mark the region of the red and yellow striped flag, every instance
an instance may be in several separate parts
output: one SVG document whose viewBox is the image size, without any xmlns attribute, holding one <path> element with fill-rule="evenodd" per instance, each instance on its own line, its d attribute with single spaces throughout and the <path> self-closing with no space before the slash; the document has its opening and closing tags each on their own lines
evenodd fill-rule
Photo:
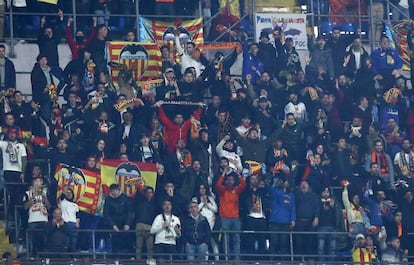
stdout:
<svg viewBox="0 0 414 265">
<path fill-rule="evenodd" d="M 137 184 L 141 183 L 141 179 L 146 186 L 152 186 L 155 190 L 157 175 L 157 171 L 156 164 L 151 163 L 135 162 L 134 161 L 124 162 L 120 160 L 104 160 L 101 165 L 101 176 L 103 176 L 105 180 L 110 182 L 106 183 L 108 187 L 112 184 L 118 184 L 125 195 L 129 197 L 134 197 L 137 190 Z"/>
<path fill-rule="evenodd" d="M 157 79 L 160 77 L 162 68 L 162 60 L 161 53 L 157 44 L 133 42 L 109 42 L 107 46 L 108 62 L 117 63 L 124 65 L 129 69 L 132 70 L 133 78 L 139 84 L 143 81 Z M 117 83 L 120 70 L 118 67 L 111 67 L 110 72 L 113 82 Z"/>
<path fill-rule="evenodd" d="M 99 173 L 94 172 L 64 164 L 59 164 L 56 169 L 54 177 L 58 183 L 57 194 L 57 198 L 59 199 L 63 190 L 66 186 L 73 190 L 74 194 L 74 201 L 78 204 L 80 211 L 95 215 L 103 215 L 103 207 L 104 197 L 102 191 L 102 180 Z"/>
</svg>

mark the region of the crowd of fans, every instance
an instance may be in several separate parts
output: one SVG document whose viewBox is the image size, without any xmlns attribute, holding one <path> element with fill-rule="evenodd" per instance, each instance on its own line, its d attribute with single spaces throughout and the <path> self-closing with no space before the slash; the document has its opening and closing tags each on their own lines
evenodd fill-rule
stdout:
<svg viewBox="0 0 414 265">
<path fill-rule="evenodd" d="M 241 49 L 235 49 L 229 56 L 219 52 L 209 59 L 191 42 L 181 44 L 177 32 L 175 47 L 161 46 L 163 81 L 154 94 L 145 94 L 124 68 L 125 86 L 115 86 L 111 80 L 105 56 L 105 45 L 108 38 L 108 27 L 93 17 L 89 39 L 82 30 L 71 36 L 72 21 L 60 10 L 57 17 L 41 17 L 38 40 L 39 54 L 31 74 L 32 100 L 27 103 L 16 85 L 16 75 L 13 63 L 6 56 L 5 46 L 0 45 L 0 85 L 2 93 L 1 114 L 3 139 L 0 143 L 6 188 L 10 194 L 9 210 L 21 203 L 22 192 L 16 182 L 24 182 L 30 185 L 24 196 L 23 206 L 28 215 L 27 228 L 43 230 L 33 232 L 32 255 L 41 252 L 74 252 L 91 248 L 90 234 L 79 233 L 79 228 L 92 229 L 102 228 L 111 230 L 111 249 L 113 253 L 136 251 L 136 259 L 163 257 L 165 253 L 175 258 L 205 258 L 208 252 L 216 259 L 225 248 L 232 258 L 261 258 L 268 252 L 272 259 L 287 259 L 290 252 L 289 232 L 322 232 L 317 235 L 299 234 L 294 236 L 294 253 L 306 256 L 319 255 L 320 259 L 334 259 L 338 249 L 352 250 L 353 261 L 364 262 L 376 258 L 395 263 L 407 259 L 414 223 L 412 194 L 414 171 L 414 113 L 411 90 L 407 90 L 407 81 L 401 73 L 402 61 L 385 36 L 380 38 L 380 47 L 370 53 L 365 50 L 358 35 L 341 35 L 339 29 L 334 29 L 331 35 L 309 40 L 309 52 L 302 63 L 291 38 L 284 38 L 280 28 L 273 28 L 274 45 L 269 42 L 269 34 L 261 33 L 259 42 L 249 42 L 247 34 L 239 32 L 230 36 L 243 47 L 243 72 L 240 78 L 231 77 L 230 68 Z M 49 159 L 52 172 L 60 162 L 99 173 L 101 161 L 108 158 L 157 164 L 157 182 L 155 188 L 137 182 L 138 190 L 134 198 L 127 197 L 117 184 L 113 184 L 105 201 L 103 217 L 80 213 L 71 188 L 65 188 L 57 206 L 56 179 L 47 175 L 41 165 L 26 166 L 33 159 Z M 60 40 L 56 31 L 58 23 L 66 23 L 66 37 L 74 58 L 65 66 L 59 65 L 57 46 Z M 58 104 L 58 94 L 63 94 L 65 105 Z M 137 234 L 121 233 L 135 228 Z M 239 230 L 258 232 L 240 235 Z M 221 234 L 219 230 L 235 232 Z M 278 232 L 267 235 L 265 231 Z M 129 41 L 135 39 L 132 32 Z"/>
</svg>

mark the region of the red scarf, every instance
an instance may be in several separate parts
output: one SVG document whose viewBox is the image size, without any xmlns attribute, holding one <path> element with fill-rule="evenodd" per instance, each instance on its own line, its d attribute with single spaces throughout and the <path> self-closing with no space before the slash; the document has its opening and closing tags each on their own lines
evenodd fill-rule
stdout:
<svg viewBox="0 0 414 265">
<path fill-rule="evenodd" d="M 381 175 L 389 175 L 389 170 L 387 161 L 385 152 L 378 153 L 375 151 L 373 151 L 372 154 L 372 158 L 371 162 L 374 163 L 379 163 L 380 168 L 381 172 Z"/>
</svg>

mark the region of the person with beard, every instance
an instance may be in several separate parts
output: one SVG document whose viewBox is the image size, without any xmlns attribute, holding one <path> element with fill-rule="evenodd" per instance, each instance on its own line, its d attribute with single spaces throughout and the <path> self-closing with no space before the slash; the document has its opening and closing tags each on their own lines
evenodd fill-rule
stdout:
<svg viewBox="0 0 414 265">
<path fill-rule="evenodd" d="M 302 124 L 296 122 L 295 117 L 293 113 L 287 113 L 285 119 L 283 123 L 282 128 L 281 138 L 287 150 L 292 161 L 295 160 L 300 162 L 304 158 L 302 142 L 303 142 L 302 136 L 304 131 L 304 128 Z"/>
<path fill-rule="evenodd" d="M 293 114 L 295 118 L 297 123 L 301 124 L 305 124 L 306 123 L 308 118 L 307 116 L 306 107 L 304 103 L 298 101 L 298 96 L 296 92 L 292 91 L 289 94 L 289 102 L 284 108 L 284 112 L 286 117 L 288 113 L 292 113 Z"/>
<path fill-rule="evenodd" d="M 386 186 L 384 181 L 380 176 L 380 171 L 379 164 L 377 163 L 372 163 L 370 168 L 370 172 L 367 174 L 365 186 L 364 190 L 368 192 L 371 195 L 375 194 L 379 190 L 385 190 Z"/>
<path fill-rule="evenodd" d="M 183 139 L 179 139 L 176 144 L 175 152 L 169 154 L 166 158 L 165 164 L 168 175 L 172 177 L 173 182 L 178 189 L 183 185 L 187 174 L 187 168 L 191 167 L 192 161 L 192 155 L 190 151 L 186 148 L 186 144 Z"/>
<path fill-rule="evenodd" d="M 269 231 L 284 232 L 294 229 L 296 221 L 296 206 L 294 193 L 290 190 L 289 181 L 283 176 L 280 175 L 276 180 L 275 184 L 268 188 L 270 205 L 269 226 Z M 269 250 L 271 254 L 279 254 L 285 255 L 289 254 L 289 237 L 288 233 L 282 233 L 280 234 L 272 233 L 270 237 L 270 243 Z"/>
<path fill-rule="evenodd" d="M 240 156 L 237 154 L 236 150 L 237 150 L 235 141 L 231 139 L 231 135 L 227 135 L 223 137 L 223 139 L 217 144 L 216 149 L 217 155 L 220 157 L 225 157 L 229 162 L 230 167 L 235 170 L 239 172 L 241 172 L 243 168 Z"/>
<path fill-rule="evenodd" d="M 372 153 L 367 155 L 365 159 L 365 169 L 369 172 L 371 163 L 376 163 L 379 165 L 380 169 L 380 176 L 384 181 L 386 184 L 387 188 L 391 188 L 394 182 L 394 169 L 393 164 L 389 155 L 385 153 L 384 148 L 382 141 L 378 140 L 375 143 L 375 149 Z"/>
<path fill-rule="evenodd" d="M 362 45 L 361 39 L 362 38 L 359 37 L 355 38 L 352 44 L 346 47 L 346 51 L 345 55 L 343 59 L 343 65 L 342 63 L 343 68 L 342 72 L 346 75 L 353 79 L 355 78 L 356 74 L 363 66 L 367 59 L 369 59 L 369 55 Z"/>
<path fill-rule="evenodd" d="M 399 178 L 403 178 L 407 180 L 408 180 L 410 186 L 414 184 L 414 182 L 411 180 L 414 176 L 414 153 L 411 148 L 411 144 L 409 139 L 404 139 L 402 142 L 402 149 L 400 152 L 396 153 L 393 161 L 395 170 L 395 175 Z"/>
<path fill-rule="evenodd" d="M 23 100 L 23 96 L 22 92 L 18 90 L 14 92 L 14 102 L 10 105 L 11 109 L 11 113 L 12 113 L 15 120 L 15 124 L 23 131 L 32 132 L 33 126 L 35 122 L 34 119 L 33 110 L 30 105 Z"/>
<path fill-rule="evenodd" d="M 60 42 L 61 36 L 60 23 L 55 30 L 50 26 L 46 25 L 46 18 L 47 17 L 43 16 L 40 22 L 40 26 L 38 34 L 38 38 L 37 41 L 39 49 L 39 54 L 44 54 L 48 58 L 49 64 L 52 68 L 59 68 L 59 60 L 58 51 L 57 47 Z M 63 22 L 64 17 L 62 11 L 59 11 L 58 16 L 59 14 L 59 23 Z"/>
<path fill-rule="evenodd" d="M 335 95 L 332 93 L 323 93 L 320 99 L 320 104 L 321 106 L 324 110 L 328 118 L 328 124 L 326 128 L 327 129 L 333 134 L 331 135 L 338 136 L 343 130 L 343 124 L 340 118 L 340 112 L 343 95 L 343 93 L 339 90 L 337 90 Z"/>
<path fill-rule="evenodd" d="M 171 121 L 164 111 L 163 107 L 161 107 L 164 102 L 162 101 L 158 101 L 153 105 L 159 108 L 159 117 L 161 121 L 165 127 L 165 132 L 164 136 L 167 152 L 167 154 L 171 154 L 175 149 L 178 140 L 182 138 L 186 144 L 188 137 L 188 132 L 191 125 L 191 119 L 184 120 L 182 114 L 176 114 L 173 121 Z M 198 105 L 199 107 L 194 113 L 191 117 L 198 120 L 202 113 L 204 105 L 201 101 Z"/>
<path fill-rule="evenodd" d="M 240 207 L 241 215 L 243 219 L 244 229 L 248 231 L 266 231 L 267 223 L 266 217 L 269 211 L 269 200 L 267 192 L 265 188 L 259 186 L 260 177 L 254 174 L 249 177 L 249 181 L 247 187 L 241 195 L 241 205 Z M 243 245 L 248 255 L 261 254 L 265 254 L 266 246 L 266 235 L 263 233 L 254 234 L 245 234 Z M 261 257 L 256 258 L 247 256 L 251 260 L 261 259 Z M 258 245 L 257 252 L 255 249 L 256 242 Z"/>
<path fill-rule="evenodd" d="M 320 207 L 320 211 L 318 219 L 319 221 L 317 231 L 321 233 L 318 236 L 318 253 L 320 261 L 326 260 L 333 261 L 335 260 L 336 240 L 337 235 L 332 234 L 344 227 L 340 224 L 343 223 L 343 214 L 341 206 L 331 194 L 329 188 L 325 187 L 321 192 Z M 331 256 L 328 259 L 322 257 L 326 254 Z"/>
<path fill-rule="evenodd" d="M 150 232 L 151 226 L 154 219 L 158 211 L 158 206 L 155 200 L 154 193 L 155 195 L 154 189 L 149 186 L 143 187 L 140 184 L 140 189 L 136 193 L 133 206 L 134 206 L 135 215 L 136 231 L 136 259 L 141 261 L 142 257 L 142 250 L 144 242 L 146 247 L 147 255 L 147 260 L 153 259 L 153 236 Z"/>
<path fill-rule="evenodd" d="M 294 46 L 293 39 L 289 37 L 285 39 L 285 43 L 282 45 L 280 38 L 275 39 L 275 45 L 277 50 L 279 65 L 280 63 L 280 70 L 284 70 L 294 75 L 295 74 L 299 71 L 303 70 L 302 69 L 299 55 Z"/>
<path fill-rule="evenodd" d="M 259 47 L 257 43 L 254 43 L 248 44 L 247 39 L 247 33 L 243 42 L 243 65 L 242 78 L 243 80 L 247 80 L 247 75 L 251 75 L 251 82 L 254 83 L 259 79 L 261 75 L 264 71 L 264 66 L 259 56 Z"/>
<path fill-rule="evenodd" d="M 92 56 L 96 65 L 95 71 L 98 73 L 103 72 L 107 73 L 107 64 L 105 58 L 105 50 L 108 32 L 108 27 L 102 24 L 97 26 L 97 34 L 89 46 Z"/>
<path fill-rule="evenodd" d="M 92 18 L 93 22 L 92 28 L 87 39 L 85 41 L 84 36 L 84 32 L 81 30 L 77 30 L 75 37 L 75 39 L 73 38 L 71 29 L 71 25 L 73 22 L 73 18 L 68 18 L 67 23 L 65 31 L 65 36 L 72 54 L 72 59 L 74 60 L 78 59 L 78 55 L 80 50 L 86 48 L 90 45 L 96 34 L 97 19 L 98 18 L 94 17 Z"/>
<path fill-rule="evenodd" d="M 319 68 L 323 69 L 325 73 L 327 73 L 328 77 L 332 80 L 334 77 L 334 67 L 332 57 L 332 52 L 330 48 L 326 46 L 326 41 L 325 37 L 321 35 L 322 36 L 318 36 L 316 40 L 317 42 L 315 46 L 310 45 L 309 47 L 310 53 L 309 58 L 307 61 L 307 66 L 314 72 L 320 72 Z"/>
<path fill-rule="evenodd" d="M 260 127 L 260 134 L 262 138 L 266 137 L 266 138 L 270 137 L 272 133 L 275 129 L 280 128 L 280 124 L 278 120 L 276 119 L 277 115 L 274 107 L 273 109 L 271 103 L 266 96 L 261 96 L 254 102 L 257 102 L 256 112 L 255 115 L 257 123 Z"/>
<path fill-rule="evenodd" d="M 6 49 L 5 45 L 1 44 L 0 45 L 0 90 L 16 89 L 16 75 L 15 66 L 13 62 L 8 58 L 6 56 Z"/>
<path fill-rule="evenodd" d="M 275 62 L 277 58 L 276 57 L 276 50 L 274 46 L 270 43 L 269 42 L 269 36 L 268 32 L 264 31 L 263 30 L 260 34 L 258 46 L 258 51 L 257 55 L 262 63 L 263 63 L 263 70 L 269 73 L 275 73 Z"/>
<path fill-rule="evenodd" d="M 75 59 L 73 59 L 68 63 L 64 69 L 63 73 L 63 77 L 67 85 L 71 85 L 73 78 L 71 78 L 75 75 L 77 75 L 79 79 L 78 82 L 80 83 L 84 76 L 86 71 L 88 70 L 87 68 L 87 64 L 91 59 L 91 52 L 90 48 L 83 48 L 78 50 L 78 54 Z M 67 87 L 66 89 L 65 87 L 65 93 L 66 91 Z"/>
<path fill-rule="evenodd" d="M 129 231 L 132 223 L 132 218 L 131 203 L 129 198 L 124 194 L 122 192 L 117 184 L 111 184 L 109 188 L 111 193 L 105 198 L 103 214 L 105 222 L 107 227 L 113 230 L 112 234 L 112 252 L 117 253 L 129 247 L 130 242 L 128 233 L 118 233 L 122 230 L 125 231 Z"/>
<path fill-rule="evenodd" d="M 366 146 L 365 142 L 366 138 L 366 132 L 364 129 L 363 124 L 361 118 L 357 117 L 353 117 L 352 122 L 348 130 L 347 131 L 347 143 L 349 144 L 352 151 L 353 155 L 355 155 L 357 160 L 360 160 L 366 152 Z"/>
<path fill-rule="evenodd" d="M 347 148 L 347 143 L 345 137 L 340 137 L 338 141 L 336 150 L 333 152 L 332 159 L 332 164 L 336 174 L 333 177 L 333 179 L 335 184 L 339 184 L 342 180 L 349 178 L 352 174 L 352 167 L 350 163 L 350 160 L 351 152 L 349 148 Z"/>
<path fill-rule="evenodd" d="M 225 231 L 237 231 L 241 230 L 241 226 L 239 208 L 240 196 L 246 187 L 246 180 L 229 167 L 224 170 L 222 177 L 220 176 L 215 186 L 219 197 L 219 213 L 221 220 L 222 229 Z M 240 250 L 240 233 L 226 233 L 225 236 L 226 248 L 235 260 L 239 260 Z"/>
<path fill-rule="evenodd" d="M 33 100 L 37 103 L 39 103 L 41 108 L 42 114 L 46 117 L 50 117 L 51 108 L 52 103 L 52 99 L 50 95 L 50 91 L 56 86 L 54 83 L 54 75 L 51 67 L 49 64 L 49 60 L 46 54 L 39 54 L 37 57 L 37 62 L 34 66 L 31 73 L 31 81 Z"/>
<path fill-rule="evenodd" d="M 209 179 L 208 183 L 212 184 L 211 183 L 213 176 L 213 169 L 217 163 L 217 158 L 216 151 L 209 138 L 209 131 L 203 128 L 199 130 L 199 137 L 194 139 L 190 139 L 189 144 L 189 149 L 193 157 L 193 161 L 200 161 L 201 171 L 206 173 Z"/>
<path fill-rule="evenodd" d="M 353 111 L 353 115 L 354 117 L 358 117 L 361 119 L 362 123 L 363 130 L 366 132 L 371 124 L 373 123 L 373 117 L 371 109 L 369 105 L 369 102 L 367 97 L 364 96 L 358 99 L 358 105 L 354 107 Z"/>
<path fill-rule="evenodd" d="M 334 70 L 334 71 L 337 76 L 342 73 L 342 69 L 347 46 L 351 44 L 353 40 L 357 35 L 356 34 L 352 35 L 348 35 L 342 37 L 340 28 L 336 27 L 332 30 L 332 32 L 327 41 L 326 45 L 330 48 Z"/>
<path fill-rule="evenodd" d="M 76 252 L 77 250 L 78 230 L 80 226 L 80 219 L 78 215 L 79 211 L 79 207 L 74 201 L 74 194 L 73 190 L 66 186 L 65 186 L 60 199 L 59 207 L 62 211 L 62 216 L 63 220 L 67 226 L 68 230 L 69 237 L 68 252 Z"/>
<path fill-rule="evenodd" d="M 378 260 L 375 254 L 367 247 L 366 243 L 366 239 L 363 233 L 360 233 L 356 235 L 354 243 L 354 246 L 351 251 L 352 259 L 355 264 L 359 264 L 363 265 L 372 264 Z"/>
<path fill-rule="evenodd" d="M 368 58 L 361 62 L 361 68 L 357 70 L 355 76 L 354 80 L 355 80 L 352 86 L 352 93 L 354 96 L 354 101 L 356 101 L 360 98 L 364 96 L 371 100 L 376 98 L 376 91 L 375 86 L 374 75 L 372 69 L 372 62 L 370 58 Z"/>
<path fill-rule="evenodd" d="M 267 149 L 267 147 L 280 136 L 281 132 L 281 128 L 274 129 L 269 137 L 264 140 L 260 139 L 259 128 L 252 127 L 247 131 L 247 135 L 244 137 L 240 136 L 237 132 L 233 132 L 233 134 L 239 144 L 243 149 L 243 159 L 247 161 L 248 160 L 255 161 L 259 163 L 264 163 L 266 160 L 266 153 L 262 151 Z"/>
<path fill-rule="evenodd" d="M 278 84 L 277 80 L 271 78 L 271 73 L 264 71 L 266 72 L 263 72 L 259 80 L 254 84 L 254 90 L 258 96 L 263 89 L 267 92 L 268 97 L 272 104 L 275 104 L 280 105 L 281 99 L 282 97 L 277 93 L 276 88 Z"/>
<path fill-rule="evenodd" d="M 181 100 L 193 102 L 199 102 L 202 100 L 202 96 L 204 95 L 205 84 L 206 83 L 195 80 L 195 77 L 191 68 L 187 68 L 184 72 L 182 80 L 178 82 L 177 86 L 179 91 L 178 99 Z"/>
<path fill-rule="evenodd" d="M 219 110 L 222 106 L 222 99 L 219 95 L 213 94 L 215 95 L 212 95 L 211 103 L 209 103 L 205 111 L 201 117 L 201 123 L 207 125 L 210 129 L 210 126 L 213 126 L 217 124 L 217 114 Z"/>
<path fill-rule="evenodd" d="M 328 173 L 321 164 L 321 159 L 320 155 L 316 154 L 309 157 L 309 161 L 302 178 L 302 181 L 307 181 L 309 185 L 312 190 L 313 191 L 318 194 L 322 192 L 322 188 L 326 186 L 329 186 L 330 184 Z"/>
<path fill-rule="evenodd" d="M 384 131 L 383 132 L 384 137 L 386 138 L 387 146 L 387 153 L 391 156 L 389 157 L 394 157 L 400 150 L 401 152 L 401 146 L 402 142 L 405 138 L 405 133 L 402 129 L 401 130 L 399 125 L 396 121 L 395 118 L 390 117 L 387 121 L 387 125 Z"/>
<path fill-rule="evenodd" d="M 251 117 L 254 113 L 255 112 L 251 102 L 252 98 L 248 96 L 248 92 L 246 88 L 241 88 L 237 90 L 237 94 L 236 98 L 232 98 L 229 105 L 230 114 L 233 120 L 236 121 L 241 121 L 241 119 L 247 115 Z"/>
<path fill-rule="evenodd" d="M 301 181 L 300 186 L 295 191 L 296 219 L 295 230 L 301 232 L 312 232 L 317 228 L 319 223 L 320 207 L 318 199 L 316 193 L 313 192 L 306 181 Z M 314 248 L 315 239 L 313 235 L 305 234 L 306 235 L 300 234 L 301 235 L 296 235 L 294 240 L 296 253 L 304 255 L 314 255 Z M 309 259 L 308 256 L 304 258 Z"/>
<path fill-rule="evenodd" d="M 384 91 L 390 88 L 392 88 L 395 82 L 395 79 L 401 76 L 402 60 L 397 50 L 390 48 L 390 39 L 386 36 L 382 36 L 380 42 L 380 47 L 371 53 L 372 66 L 372 70 L 374 74 L 374 79 L 380 83 L 381 87 Z"/>
</svg>

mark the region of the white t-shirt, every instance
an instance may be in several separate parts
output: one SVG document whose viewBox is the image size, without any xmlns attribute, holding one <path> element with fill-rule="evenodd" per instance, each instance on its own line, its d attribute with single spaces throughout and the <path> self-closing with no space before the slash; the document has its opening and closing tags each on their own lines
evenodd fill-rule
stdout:
<svg viewBox="0 0 414 265">
<path fill-rule="evenodd" d="M 35 197 L 36 203 L 29 208 L 28 212 L 29 216 L 28 221 L 28 223 L 39 222 L 48 222 L 48 214 L 43 213 L 42 208 L 45 207 L 43 203 L 43 199 L 41 194 L 35 195 L 33 195 L 31 191 L 26 191 L 25 194 L 24 201 L 31 200 Z M 46 192 L 43 192 L 43 195 L 46 196 Z"/>
<path fill-rule="evenodd" d="M 0 147 L 2 152 L 3 160 L 3 170 L 8 171 L 22 172 L 22 157 L 26 157 L 27 155 L 25 146 L 23 144 L 15 142 L 11 143 L 13 148 L 16 150 L 17 161 L 15 162 L 10 162 L 10 159 L 9 152 L 7 152 L 7 149 L 9 142 L 5 141 L 0 141 Z"/>
<path fill-rule="evenodd" d="M 76 223 L 76 215 L 78 211 L 79 213 L 79 208 L 77 204 L 73 202 L 71 202 L 65 199 L 64 199 L 60 201 L 60 206 L 62 213 L 62 218 L 64 222 L 69 223 L 67 222 Z"/>
<path fill-rule="evenodd" d="M 155 218 L 151 227 L 150 233 L 155 235 L 155 244 L 165 244 L 176 245 L 176 237 L 180 236 L 178 235 L 177 235 L 174 229 L 174 227 L 178 224 L 180 227 L 180 220 L 177 216 L 170 214 L 172 215 L 165 215 L 165 221 L 170 223 L 169 224 L 168 229 L 167 228 L 163 228 L 162 225 L 164 223 L 164 219 L 163 214 L 158 214 Z"/>
</svg>

